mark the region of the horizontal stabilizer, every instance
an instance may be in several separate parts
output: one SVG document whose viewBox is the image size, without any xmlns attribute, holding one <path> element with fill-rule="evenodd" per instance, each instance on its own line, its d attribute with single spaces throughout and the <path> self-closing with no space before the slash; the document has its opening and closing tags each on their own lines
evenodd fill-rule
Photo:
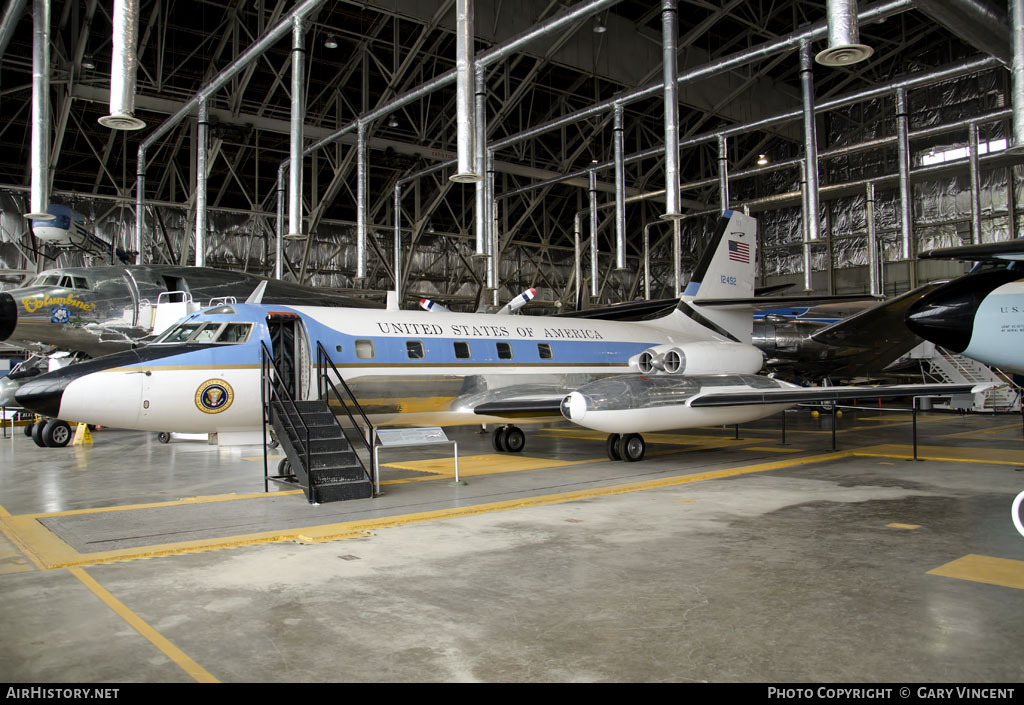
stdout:
<svg viewBox="0 0 1024 705">
<path fill-rule="evenodd" d="M 868 387 L 839 386 L 831 387 L 791 388 L 735 392 L 701 394 L 690 401 L 690 407 L 702 407 L 812 402 L 817 401 L 829 401 L 836 402 L 869 399 L 927 396 L 943 396 L 957 394 L 978 393 L 1000 385 L 996 383 L 966 383 L 962 384 L 921 384 Z"/>
</svg>

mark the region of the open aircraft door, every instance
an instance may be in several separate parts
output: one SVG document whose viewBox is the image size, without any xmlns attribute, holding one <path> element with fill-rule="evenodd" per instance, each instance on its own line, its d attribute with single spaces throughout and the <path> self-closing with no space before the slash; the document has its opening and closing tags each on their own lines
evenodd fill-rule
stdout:
<svg viewBox="0 0 1024 705">
<path fill-rule="evenodd" d="M 312 398 L 312 368 L 313 364 L 309 339 L 301 318 L 296 313 L 272 312 L 267 317 L 272 352 L 275 364 L 286 384 L 289 393 L 295 401 Z"/>
</svg>

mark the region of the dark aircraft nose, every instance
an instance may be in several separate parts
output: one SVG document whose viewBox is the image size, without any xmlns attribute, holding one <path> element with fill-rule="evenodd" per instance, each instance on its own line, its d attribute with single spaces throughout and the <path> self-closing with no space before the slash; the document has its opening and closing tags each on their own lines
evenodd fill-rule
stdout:
<svg viewBox="0 0 1024 705">
<path fill-rule="evenodd" d="M 48 373 L 26 382 L 19 387 L 15 394 L 15 398 L 18 404 L 24 408 L 35 413 L 55 418 L 59 417 L 61 400 L 64 391 L 73 379 L 79 377 L 65 374 L 68 370 L 64 369 Z"/>
<path fill-rule="evenodd" d="M 997 269 L 968 274 L 939 287 L 925 296 L 908 308 L 906 318 L 907 327 L 918 336 L 954 352 L 961 353 L 969 346 L 972 337 L 975 315 L 981 303 L 993 290 L 1006 283 L 1020 279 L 1020 270 Z"/>
<path fill-rule="evenodd" d="M 0 292 L 0 341 L 7 340 L 14 331 L 17 324 L 17 310 L 14 298 L 9 293 Z"/>
</svg>

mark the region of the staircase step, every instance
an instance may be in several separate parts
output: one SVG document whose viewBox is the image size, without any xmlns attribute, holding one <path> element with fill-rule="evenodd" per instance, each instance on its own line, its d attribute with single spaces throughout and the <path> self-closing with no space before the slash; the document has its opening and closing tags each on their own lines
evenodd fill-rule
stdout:
<svg viewBox="0 0 1024 705">
<path fill-rule="evenodd" d="M 311 454 L 352 451 L 352 446 L 343 435 L 337 437 L 321 439 L 313 438 L 311 433 L 310 448 Z M 293 444 L 298 452 L 305 453 L 305 439 L 304 437 L 299 440 L 293 440 Z"/>
<path fill-rule="evenodd" d="M 345 451 L 336 451 L 321 453 L 310 453 L 309 458 L 309 469 L 337 467 L 344 467 L 355 466 L 362 467 L 358 457 L 352 450 Z M 305 461 L 305 453 L 300 448 L 296 448 L 297 455 Z"/>
<path fill-rule="evenodd" d="M 354 499 L 364 499 L 373 497 L 373 484 L 368 479 L 358 481 L 345 481 L 325 484 L 316 486 L 314 490 L 314 500 L 321 503 Z"/>
<path fill-rule="evenodd" d="M 361 465 L 345 467 L 318 468 L 311 471 L 309 476 L 311 485 L 319 487 L 324 484 L 330 484 L 335 482 L 364 481 L 369 479 L 368 475 Z"/>
<path fill-rule="evenodd" d="M 344 439 L 344 435 L 338 425 L 332 426 L 317 426 L 307 427 L 311 441 L 315 439 L 321 440 L 332 439 Z M 294 442 L 304 443 L 306 438 L 306 430 L 300 425 L 293 427 L 284 422 L 283 427 Z"/>
</svg>

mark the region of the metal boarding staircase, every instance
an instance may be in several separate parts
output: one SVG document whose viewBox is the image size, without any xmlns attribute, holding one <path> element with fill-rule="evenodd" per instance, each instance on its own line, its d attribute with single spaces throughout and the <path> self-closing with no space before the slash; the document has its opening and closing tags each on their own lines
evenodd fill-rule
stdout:
<svg viewBox="0 0 1024 705">
<path fill-rule="evenodd" d="M 327 374 L 327 365 L 334 371 L 350 400 L 369 428 L 369 438 L 373 437 L 373 428 L 322 347 L 318 342 L 317 361 L 317 399 L 295 400 L 289 391 L 269 349 L 261 342 L 261 392 L 265 438 L 267 425 L 271 426 L 286 456 L 276 476 L 269 473 L 266 444 L 264 450 L 265 490 L 269 489 L 269 481 L 301 487 L 310 504 L 373 497 L 374 491 L 373 482 L 328 402 L 332 390 L 358 434 L 370 450 L 372 459 L 373 448 L 365 439 L 348 406 Z"/>
<path fill-rule="evenodd" d="M 912 350 L 908 355 L 919 362 L 924 378 L 947 383 L 967 383 L 998 382 L 1004 385 L 974 395 L 972 410 L 979 412 L 1019 412 L 1021 408 L 1021 390 L 1007 375 L 996 369 L 962 355 L 951 353 L 931 343 L 925 342 Z M 952 408 L 961 406 L 952 401 L 948 404 L 936 404 L 934 408 Z"/>
</svg>

